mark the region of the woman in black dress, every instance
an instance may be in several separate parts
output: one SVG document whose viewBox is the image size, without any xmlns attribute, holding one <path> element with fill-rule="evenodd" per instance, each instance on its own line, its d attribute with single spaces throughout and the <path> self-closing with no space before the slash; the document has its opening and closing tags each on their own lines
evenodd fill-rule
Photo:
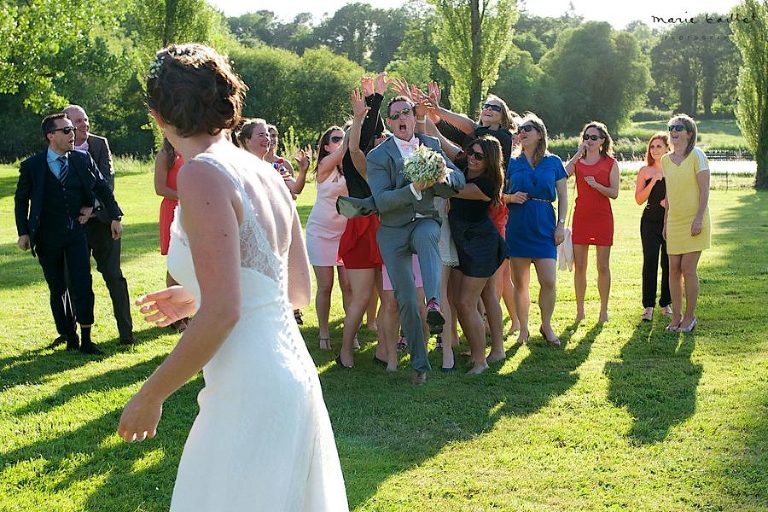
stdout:
<svg viewBox="0 0 768 512">
<path fill-rule="evenodd" d="M 460 284 L 455 289 L 460 291 L 454 298 L 459 321 L 470 346 L 473 368 L 467 373 L 478 374 L 488 369 L 488 363 L 500 360 L 505 357 L 502 332 L 502 313 L 496 294 L 494 274 L 505 260 L 505 244 L 489 215 L 489 206 L 499 203 L 503 176 L 502 164 L 503 158 L 501 145 L 495 137 L 483 136 L 472 141 L 466 148 L 466 187 L 452 199 L 449 217 L 451 232 L 458 253 L 459 265 L 454 271 L 460 273 Z M 479 298 L 483 300 L 491 330 L 492 345 L 490 354 L 485 357 L 485 332 L 484 323 L 477 306 Z"/>
<path fill-rule="evenodd" d="M 649 141 L 646 156 L 646 165 L 640 169 L 637 176 L 635 196 L 636 202 L 640 205 L 647 202 L 642 215 L 640 228 L 643 254 L 642 285 L 642 300 L 644 311 L 641 318 L 645 321 L 652 321 L 656 299 L 658 267 L 660 258 L 662 271 L 661 284 L 661 295 L 659 301 L 663 314 L 667 316 L 671 315 L 671 300 L 669 284 L 669 262 L 666 250 L 666 242 L 662 235 L 666 204 L 665 195 L 666 189 L 661 166 L 661 157 L 669 151 L 669 138 L 665 132 L 657 132 Z"/>
</svg>

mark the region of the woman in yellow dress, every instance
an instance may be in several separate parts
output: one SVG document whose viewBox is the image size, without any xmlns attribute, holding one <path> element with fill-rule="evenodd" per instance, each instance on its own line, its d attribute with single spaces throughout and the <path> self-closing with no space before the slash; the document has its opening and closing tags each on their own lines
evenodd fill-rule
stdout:
<svg viewBox="0 0 768 512">
<path fill-rule="evenodd" d="M 710 220 L 708 206 L 710 175 L 708 161 L 703 151 L 694 145 L 698 136 L 696 122 L 686 114 L 678 114 L 671 118 L 668 124 L 672 151 L 663 157 L 661 161 L 666 187 L 667 206 L 664 224 L 664 236 L 667 242 L 667 251 L 669 259 L 670 287 L 673 315 L 667 330 L 673 332 L 691 332 L 697 324 L 695 309 L 699 291 L 697 267 L 702 251 L 710 247 Z M 683 315 L 682 310 L 683 289 L 685 290 L 686 308 Z"/>
</svg>

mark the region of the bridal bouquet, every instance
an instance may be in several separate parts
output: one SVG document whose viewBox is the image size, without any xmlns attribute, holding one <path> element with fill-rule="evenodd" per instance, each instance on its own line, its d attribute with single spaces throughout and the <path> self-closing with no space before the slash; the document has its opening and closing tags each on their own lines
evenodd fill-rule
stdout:
<svg viewBox="0 0 768 512">
<path fill-rule="evenodd" d="M 412 155 L 404 161 L 403 175 L 413 182 L 440 181 L 445 173 L 445 163 L 443 157 L 438 153 L 423 145 L 415 149 Z"/>
</svg>

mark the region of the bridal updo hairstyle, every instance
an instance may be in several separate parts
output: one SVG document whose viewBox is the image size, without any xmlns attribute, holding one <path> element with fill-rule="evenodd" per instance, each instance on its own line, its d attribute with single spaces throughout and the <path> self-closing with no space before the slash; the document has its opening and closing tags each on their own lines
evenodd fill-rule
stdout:
<svg viewBox="0 0 768 512">
<path fill-rule="evenodd" d="M 234 129 L 239 123 L 247 87 L 234 72 L 225 58 L 210 47 L 194 43 L 171 45 L 159 51 L 151 63 L 147 79 L 147 105 L 159 114 L 163 120 L 174 127 L 180 136 L 187 137 L 203 132 L 214 135 L 223 129 Z"/>
</svg>

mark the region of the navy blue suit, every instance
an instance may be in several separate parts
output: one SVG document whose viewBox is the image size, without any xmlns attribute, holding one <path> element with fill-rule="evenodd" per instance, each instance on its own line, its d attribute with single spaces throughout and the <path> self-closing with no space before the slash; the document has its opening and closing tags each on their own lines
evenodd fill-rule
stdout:
<svg viewBox="0 0 768 512">
<path fill-rule="evenodd" d="M 86 325 L 92 324 L 94 303 L 86 229 L 77 220 L 81 207 L 94 206 L 94 199 L 98 198 L 113 220 L 120 219 L 122 213 L 109 187 L 101 176 L 90 155 L 84 152 L 72 151 L 68 153 L 68 174 L 63 184 L 51 171 L 48 164 L 46 150 L 21 162 L 19 179 L 15 195 L 15 214 L 18 236 L 29 235 L 33 257 L 37 255 L 50 291 L 50 305 L 59 335 L 69 335 L 75 332 L 72 304 L 77 322 Z"/>
</svg>

